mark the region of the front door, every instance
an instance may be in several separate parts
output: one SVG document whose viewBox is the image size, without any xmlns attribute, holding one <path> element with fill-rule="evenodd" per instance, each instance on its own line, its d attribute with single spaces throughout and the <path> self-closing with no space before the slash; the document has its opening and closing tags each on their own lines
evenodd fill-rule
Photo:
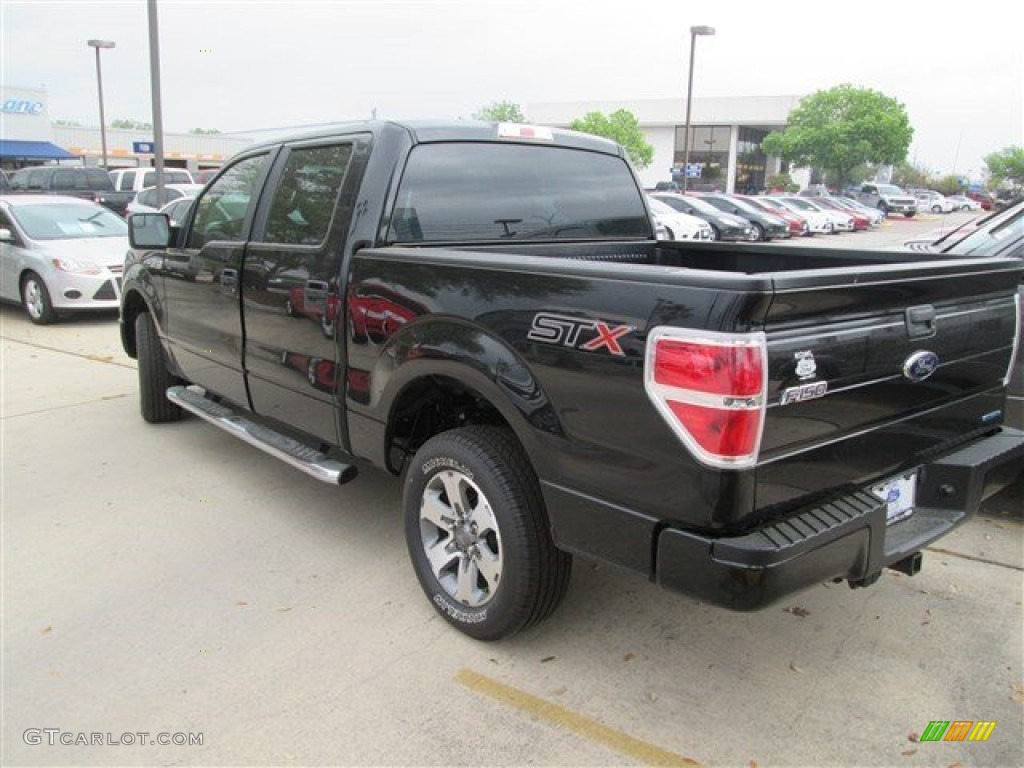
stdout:
<svg viewBox="0 0 1024 768">
<path fill-rule="evenodd" d="M 167 328 L 173 354 L 185 378 L 247 408 L 249 404 L 243 373 L 243 332 L 240 301 L 240 281 L 243 259 L 260 191 L 271 162 L 271 155 L 264 152 L 242 158 L 231 165 L 196 201 L 190 224 L 184 234 L 183 247 L 169 248 L 168 259 L 189 268 L 167 272 L 164 282 L 167 307 Z"/>
</svg>

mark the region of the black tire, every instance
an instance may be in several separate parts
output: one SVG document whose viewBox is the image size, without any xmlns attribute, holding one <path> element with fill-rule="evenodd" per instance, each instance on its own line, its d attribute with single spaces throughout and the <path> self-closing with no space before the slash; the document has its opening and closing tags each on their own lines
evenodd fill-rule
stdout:
<svg viewBox="0 0 1024 768">
<path fill-rule="evenodd" d="M 907 212 L 904 214 L 906 219 L 907 218 L 912 218 L 914 217 L 916 212 Z"/>
<path fill-rule="evenodd" d="M 58 315 L 53 306 L 48 289 L 44 281 L 35 272 L 28 272 L 22 279 L 20 289 L 22 306 L 32 323 L 39 325 L 47 325 L 57 321 Z"/>
<path fill-rule="evenodd" d="M 155 325 L 149 313 L 143 312 L 135 318 L 135 328 L 141 415 L 148 423 L 163 423 L 177 421 L 183 417 L 184 413 L 180 407 L 170 402 L 166 397 L 166 389 L 184 383 L 169 372 Z"/>
<path fill-rule="evenodd" d="M 712 239 L 716 241 L 721 240 L 721 233 L 719 229 L 716 225 L 712 224 L 711 223 L 711 227 L 713 235 Z"/>
<path fill-rule="evenodd" d="M 764 227 L 760 224 L 756 222 L 752 222 L 753 229 L 755 233 L 755 241 L 766 242 L 768 241 L 765 231 Z"/>
<path fill-rule="evenodd" d="M 405 534 L 412 564 L 422 587 L 438 614 L 463 633 L 478 640 L 498 640 L 525 629 L 549 617 L 564 596 L 570 581 L 572 557 L 554 547 L 537 477 L 523 449 L 511 431 L 494 427 L 474 426 L 444 432 L 431 438 L 418 450 L 406 475 L 404 496 Z M 449 500 L 449 489 L 460 499 L 456 503 Z"/>
</svg>

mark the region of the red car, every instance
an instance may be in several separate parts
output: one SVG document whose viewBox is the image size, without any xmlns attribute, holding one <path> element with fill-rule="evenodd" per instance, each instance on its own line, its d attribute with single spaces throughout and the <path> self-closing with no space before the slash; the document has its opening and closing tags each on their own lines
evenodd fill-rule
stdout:
<svg viewBox="0 0 1024 768">
<path fill-rule="evenodd" d="M 755 197 L 743 195 L 736 195 L 734 196 L 765 212 L 783 219 L 788 225 L 791 237 L 803 236 L 808 234 L 808 227 L 807 220 L 799 214 L 770 205 L 762 199 Z"/>
<path fill-rule="evenodd" d="M 812 197 L 815 202 L 825 207 L 848 215 L 853 218 L 854 227 L 854 231 L 860 231 L 867 230 L 871 224 L 871 219 L 866 215 L 828 197 Z"/>
<path fill-rule="evenodd" d="M 964 194 L 970 199 L 974 200 L 980 204 L 983 210 L 991 210 L 994 206 L 994 200 L 993 196 L 986 192 L 968 191 Z"/>
</svg>

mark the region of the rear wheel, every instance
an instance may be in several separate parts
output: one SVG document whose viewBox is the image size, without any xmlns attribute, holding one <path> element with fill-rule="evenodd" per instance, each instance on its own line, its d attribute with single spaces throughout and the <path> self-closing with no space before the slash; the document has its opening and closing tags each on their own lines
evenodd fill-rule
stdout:
<svg viewBox="0 0 1024 768">
<path fill-rule="evenodd" d="M 48 290 L 43 280 L 35 272 L 28 272 L 22 280 L 21 289 L 22 306 L 33 323 L 43 325 L 54 323 L 59 317 L 54 309 Z"/>
<path fill-rule="evenodd" d="M 140 411 L 145 421 L 152 423 L 162 423 L 180 420 L 183 416 L 183 409 L 167 400 L 166 391 L 170 387 L 184 383 L 169 372 L 154 322 L 147 311 L 136 316 L 135 325 L 136 343 L 140 397 Z"/>
<path fill-rule="evenodd" d="M 911 212 L 907 212 L 904 214 L 906 218 L 912 218 L 915 216 L 916 212 L 912 211 Z"/>
<path fill-rule="evenodd" d="M 521 631 L 549 617 L 565 595 L 571 572 L 571 556 L 554 547 L 537 478 L 523 449 L 509 429 L 475 426 L 447 431 L 428 440 L 416 454 L 406 477 L 404 497 L 405 533 L 410 556 L 419 582 L 440 616 L 462 632 L 479 640 L 496 640 Z"/>
</svg>

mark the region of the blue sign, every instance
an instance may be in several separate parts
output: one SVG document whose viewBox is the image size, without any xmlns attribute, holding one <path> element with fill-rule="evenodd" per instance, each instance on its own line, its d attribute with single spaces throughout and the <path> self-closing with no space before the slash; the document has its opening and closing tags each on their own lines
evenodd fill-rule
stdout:
<svg viewBox="0 0 1024 768">
<path fill-rule="evenodd" d="M 133 151 L 136 154 L 155 154 L 155 142 L 149 141 L 137 141 L 132 143 Z"/>
<path fill-rule="evenodd" d="M 3 113 L 8 114 L 20 114 L 37 115 L 42 113 L 44 106 L 42 102 L 24 100 L 10 99 L 3 102 L 1 108 Z"/>
<path fill-rule="evenodd" d="M 685 175 L 688 178 L 700 178 L 702 174 L 702 164 L 691 163 L 686 166 Z"/>
</svg>

